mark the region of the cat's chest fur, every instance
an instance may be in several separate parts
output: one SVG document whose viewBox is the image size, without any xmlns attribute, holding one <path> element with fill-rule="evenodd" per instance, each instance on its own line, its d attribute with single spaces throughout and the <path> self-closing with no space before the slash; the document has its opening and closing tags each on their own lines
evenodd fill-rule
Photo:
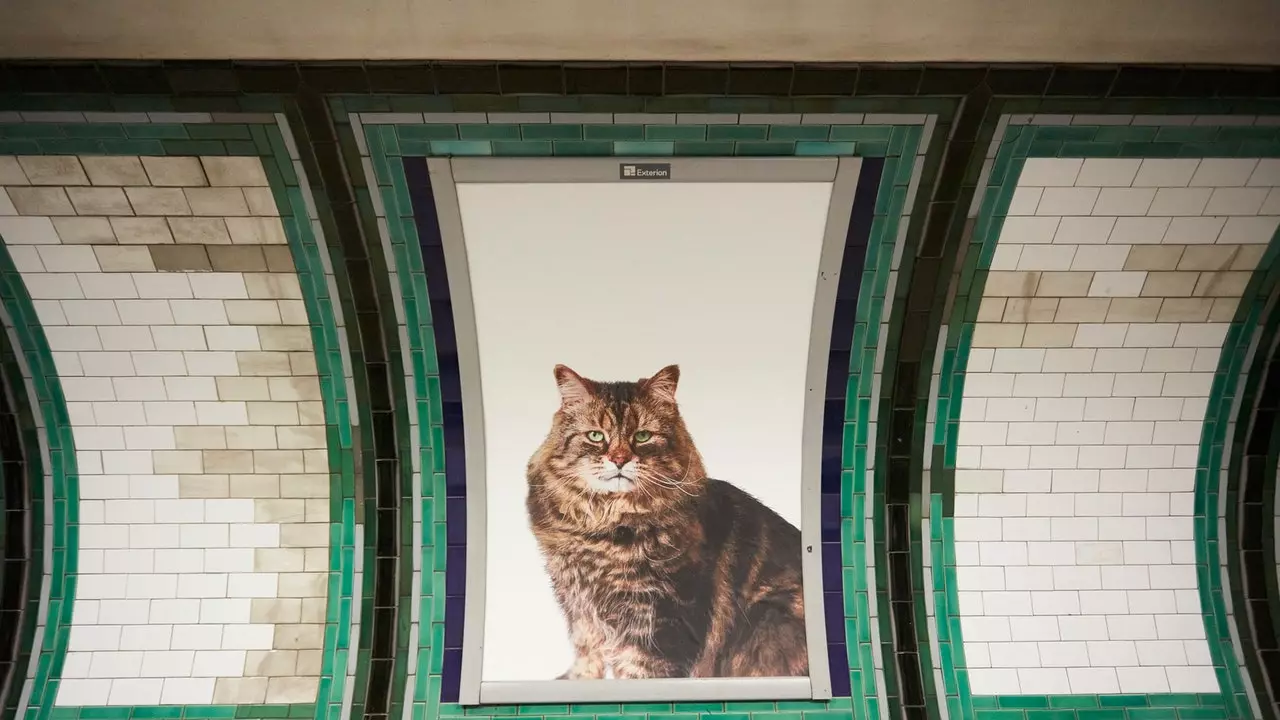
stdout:
<svg viewBox="0 0 1280 720">
<path fill-rule="evenodd" d="M 568 533 L 548 549 L 548 567 L 554 583 L 570 604 L 584 610 L 589 606 L 594 616 L 606 619 L 625 608 L 631 613 L 644 609 L 651 610 L 659 603 L 678 600 L 679 578 L 699 556 L 698 548 L 688 546 L 669 529 L 620 525 L 606 532 L 592 533 Z"/>
</svg>

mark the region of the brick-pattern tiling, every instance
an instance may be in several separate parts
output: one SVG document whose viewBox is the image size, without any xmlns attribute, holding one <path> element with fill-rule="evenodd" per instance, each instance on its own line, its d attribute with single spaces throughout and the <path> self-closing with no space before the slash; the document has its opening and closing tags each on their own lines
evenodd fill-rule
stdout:
<svg viewBox="0 0 1280 720">
<path fill-rule="evenodd" d="M 955 549 L 965 655 L 973 695 L 1217 692 L 1219 688 L 1207 643 L 1197 582 L 1193 498 L 1202 426 L 1224 338 L 1246 284 L 1280 221 L 1280 159 L 1109 159 L 1033 158 L 1026 160 L 991 261 L 968 357 L 955 468 Z"/>
<path fill-rule="evenodd" d="M 297 275 L 262 164 L 257 157 L 0 156 L 0 232 L 43 325 L 66 398 L 77 454 L 80 500 L 70 517 L 79 527 L 77 591 L 57 705 L 102 705 L 289 703 L 315 702 L 321 667 L 329 565 L 329 465 L 324 412 L 310 328 Z"/>
</svg>

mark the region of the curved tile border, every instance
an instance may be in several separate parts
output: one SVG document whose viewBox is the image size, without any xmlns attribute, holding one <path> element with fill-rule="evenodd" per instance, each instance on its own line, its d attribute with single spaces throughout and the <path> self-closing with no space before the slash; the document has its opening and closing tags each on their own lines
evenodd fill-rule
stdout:
<svg viewBox="0 0 1280 720">
<path fill-rule="evenodd" d="M 1241 679 L 1240 656 L 1232 642 L 1231 606 L 1223 591 L 1222 565 L 1226 550 L 1220 546 L 1218 511 L 1220 475 L 1223 471 L 1222 445 L 1234 393 L 1243 349 L 1233 353 L 1249 311 L 1243 299 L 1225 345 L 1204 427 L 1195 492 L 1196 553 L 1200 572 L 1199 589 L 1209 643 L 1222 694 L 995 696 L 974 698 L 970 692 L 959 620 L 952 511 L 958 424 L 970 344 L 986 276 L 1024 159 L 1031 157 L 1280 157 L 1280 128 L 1272 121 L 1254 126 L 1249 116 L 1221 125 L 1221 118 L 1174 117 L 1090 116 L 1073 125 L 1072 115 L 1003 115 L 996 127 L 969 217 L 977 221 L 953 283 L 954 305 L 940 335 L 930 397 L 933 416 L 929 435 L 944 464 L 925 471 L 928 496 L 922 520 L 931 544 L 927 568 L 933 579 L 930 628 L 936 640 L 935 657 L 944 681 L 938 692 L 947 717 L 1020 716 L 1036 720 L 1042 712 L 1108 710 L 1133 713 L 1148 707 L 1156 714 L 1175 711 L 1183 718 L 1251 717 L 1251 691 Z M 1275 240 L 1267 257 L 1275 256 Z"/>
<path fill-rule="evenodd" d="M 351 651 L 352 630 L 361 600 L 353 589 L 359 585 L 362 533 L 355 516 L 356 498 L 352 434 L 353 426 L 350 363 L 329 253 L 321 250 L 320 220 L 283 114 L 225 114 L 215 123 L 208 114 L 158 113 L 98 113 L 94 123 L 56 121 L 36 124 L 0 125 L 0 137 L 15 138 L 2 141 L 5 154 L 251 155 L 262 158 L 297 270 L 312 331 L 330 442 L 331 518 L 330 572 L 323 663 L 317 702 L 297 705 L 106 707 L 52 707 L 67 643 L 75 584 L 77 480 L 74 451 L 65 405 L 49 351 L 22 282 L 1 245 L 0 256 L 4 306 L 30 369 L 34 393 L 44 414 L 49 463 L 47 498 L 53 513 L 45 515 L 51 531 L 40 614 L 42 620 L 32 650 L 33 662 L 20 711 L 33 719 L 126 718 L 132 715 L 169 718 L 298 717 L 332 720 L 351 707 L 350 679 L 357 654 Z"/>
<path fill-rule="evenodd" d="M 880 390 L 879 373 L 887 355 L 883 345 L 905 234 L 904 214 L 913 204 L 923 152 L 921 138 L 932 136 L 932 118 L 893 116 L 913 124 L 895 126 L 835 125 L 840 116 L 826 116 L 813 126 L 767 125 L 763 121 L 785 122 L 788 116 L 760 116 L 761 125 L 740 126 L 736 116 L 716 116 L 723 126 L 697 124 L 698 116 L 687 116 L 687 125 L 674 125 L 674 116 L 564 116 L 562 124 L 550 124 L 546 115 L 513 117 L 478 114 L 363 113 L 350 115 L 353 149 L 361 155 L 366 182 L 377 183 L 377 192 L 358 190 L 369 222 L 381 228 L 386 256 L 395 259 L 394 274 L 403 294 L 395 308 L 405 334 L 406 388 L 415 399 L 409 404 L 414 430 L 409 456 L 415 460 L 415 524 L 421 519 L 422 555 L 413 559 L 417 594 L 408 600 L 418 652 L 410 661 L 405 712 L 416 718 L 464 714 L 449 698 L 448 581 L 449 562 L 464 556 L 457 541 L 451 543 L 462 508 L 462 488 L 449 489 L 448 414 L 442 395 L 441 317 L 431 311 L 436 297 L 421 255 L 414 251 L 420 240 L 400 157 L 442 155 L 734 154 L 735 142 L 746 141 L 742 149 L 773 154 L 848 154 L 884 158 L 857 303 L 840 316 L 853 321 L 845 398 L 830 453 L 841 461 L 839 507 L 824 511 L 842 519 L 839 524 L 844 592 L 842 622 L 828 640 L 848 636 L 852 701 L 809 702 L 596 706 L 573 706 L 580 712 L 671 713 L 850 709 L 858 718 L 888 717 L 887 692 L 897 694 L 897 680 L 886 683 L 884 656 L 893 652 L 888 589 L 875 578 L 886 549 L 875 531 L 883 522 L 884 490 L 876 490 L 874 451 Z M 477 708 L 465 714 L 556 713 L 567 709 L 532 705 L 527 708 Z M 352 106 L 368 110 L 379 101 L 359 97 Z M 394 98 L 404 107 L 413 99 Z"/>
</svg>

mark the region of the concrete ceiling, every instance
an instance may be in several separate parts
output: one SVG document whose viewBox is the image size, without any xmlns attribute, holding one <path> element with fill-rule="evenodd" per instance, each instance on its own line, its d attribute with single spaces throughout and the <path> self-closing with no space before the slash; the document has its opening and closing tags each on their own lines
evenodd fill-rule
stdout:
<svg viewBox="0 0 1280 720">
<path fill-rule="evenodd" d="M 106 59 L 313 59 L 810 61 L 1069 62 L 1280 64 L 1280 2 L 1269 0 L 341 0 L 0 0 L 0 57 Z"/>
</svg>

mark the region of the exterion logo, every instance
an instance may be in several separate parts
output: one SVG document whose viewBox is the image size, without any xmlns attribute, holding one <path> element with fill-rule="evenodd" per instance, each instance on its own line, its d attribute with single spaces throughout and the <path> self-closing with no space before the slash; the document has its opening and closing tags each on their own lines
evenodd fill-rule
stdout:
<svg viewBox="0 0 1280 720">
<path fill-rule="evenodd" d="M 671 178 L 671 163 L 625 163 L 620 165 L 620 179 L 629 180 L 667 180 Z"/>
</svg>

